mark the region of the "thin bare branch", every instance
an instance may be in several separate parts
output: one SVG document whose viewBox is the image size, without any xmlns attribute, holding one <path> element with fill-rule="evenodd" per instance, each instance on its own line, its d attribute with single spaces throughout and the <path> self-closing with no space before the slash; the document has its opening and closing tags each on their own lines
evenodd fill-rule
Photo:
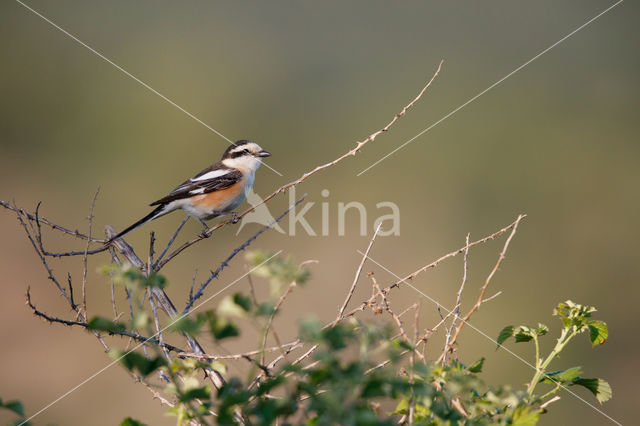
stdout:
<svg viewBox="0 0 640 426">
<path fill-rule="evenodd" d="M 554 402 L 555 402 L 561 399 L 561 397 L 557 395 L 556 396 L 547 401 L 540 406 L 541 409 L 547 409 L 545 408 Z"/>
<path fill-rule="evenodd" d="M 145 380 L 138 376 L 134 374 L 132 374 L 136 382 L 140 383 L 144 386 L 150 391 L 153 396 L 153 398 L 158 400 L 161 404 L 169 407 L 173 407 L 176 406 L 165 398 L 156 390 L 148 383 Z"/>
<path fill-rule="evenodd" d="M 50 323 L 60 324 L 70 326 L 77 326 L 88 329 L 89 324 L 85 321 L 66 320 L 49 315 L 37 309 L 31 299 L 30 289 L 28 287 L 26 295 L 26 303 L 36 316 L 44 319 Z M 171 351 L 179 353 L 185 352 L 184 350 L 172 345 L 161 342 L 157 339 L 144 336 L 137 333 L 133 333 L 125 330 L 114 330 L 104 333 L 113 336 L 127 337 L 140 342 L 149 342 Z M 107 349 L 109 349 L 99 333 L 92 331 L 92 332 L 104 346 Z"/>
<path fill-rule="evenodd" d="M 364 146 L 373 141 L 381 134 L 387 132 L 395 123 L 400 118 L 420 99 L 435 80 L 439 73 L 444 61 L 440 61 L 436 71 L 428 82 L 411 102 L 404 106 L 400 112 L 396 114 L 388 124 L 370 135 L 362 141 L 357 142 L 355 147 L 339 157 L 330 162 L 323 164 L 304 174 L 297 179 L 286 184 L 280 187 L 264 198 L 258 203 L 240 213 L 235 217 L 236 221 L 265 203 L 277 195 L 286 191 L 292 187 L 297 186 L 313 174 L 335 165 L 348 157 L 355 156 Z M 216 230 L 226 225 L 235 222 L 231 219 L 223 221 L 208 229 L 203 233 L 184 243 L 169 256 L 174 257 L 187 248 L 203 239 L 208 238 Z"/>
<path fill-rule="evenodd" d="M 89 237 L 83 234 L 76 230 L 71 230 L 56 224 L 52 222 L 45 218 L 39 218 L 39 222 L 43 223 L 49 226 L 53 229 L 78 238 L 83 239 L 89 239 Z M 0 206 L 12 211 L 17 212 L 20 210 L 22 210 L 26 218 L 30 221 L 36 221 L 36 217 L 15 206 L 8 202 L 0 200 Z M 93 239 L 92 242 L 104 242 L 107 240 L 99 239 Z M 82 255 L 83 251 L 77 253 Z"/>
<path fill-rule="evenodd" d="M 71 306 L 75 306 L 75 304 L 64 288 L 61 285 L 53 273 L 44 256 L 38 248 L 34 239 L 26 224 L 25 220 L 22 219 L 27 215 L 23 210 L 16 207 L 15 210 L 17 213 L 17 217 L 34 249 L 38 255 L 42 263 L 48 274 L 48 277 L 54 284 L 58 289 L 61 294 L 67 301 Z"/>
<path fill-rule="evenodd" d="M 248 247 L 259 236 L 279 222 L 295 207 L 305 199 L 306 195 L 305 193 L 302 197 L 292 204 L 280 215 L 268 224 L 264 226 L 241 245 L 234 250 L 220 265 L 216 270 L 211 272 L 210 276 L 204 281 L 193 296 L 189 298 L 183 312 L 184 315 L 190 310 L 193 305 L 202 295 L 204 291 L 213 279 L 218 277 L 220 273 L 236 255 Z M 160 268 L 165 264 L 172 259 L 172 255 L 170 255 L 157 266 Z"/>
<path fill-rule="evenodd" d="M 133 265 L 139 269 L 143 269 L 144 264 L 135 253 L 130 245 L 122 238 L 114 241 L 111 245 Z M 156 300 L 160 308 L 170 317 L 174 317 L 178 314 L 175 306 L 163 289 L 155 287 L 151 287 L 150 292 Z M 212 381 L 215 387 L 219 389 L 225 382 L 220 372 L 212 369 L 204 369 L 205 373 Z M 202 354 L 206 353 L 198 341 L 187 333 L 182 333 L 186 340 L 192 352 L 196 352 Z M 105 232 L 108 239 L 117 234 L 115 230 L 111 225 L 106 225 Z"/>
<path fill-rule="evenodd" d="M 275 305 L 271 313 L 268 318 L 264 328 L 261 347 L 262 351 L 260 362 L 262 364 L 264 364 L 265 360 L 264 358 L 265 354 L 264 350 L 266 346 L 267 339 L 273 320 L 287 297 L 293 290 L 297 285 L 296 281 L 292 281 L 287 287 Z M 281 350 L 282 354 L 286 360 L 286 355 L 284 350 Z M 278 346 L 282 348 L 278 338 Z"/>
<path fill-rule="evenodd" d="M 156 334 L 159 345 L 165 357 L 170 364 L 171 358 L 168 350 L 164 346 L 165 342 L 163 337 L 162 330 L 158 316 L 156 304 L 153 297 L 149 293 L 149 302 L 151 307 L 152 313 L 153 318 L 156 329 Z M 164 376 L 164 379 L 169 383 L 169 379 Z"/>
<path fill-rule="evenodd" d="M 445 348 L 445 352 L 450 350 L 456 342 L 460 332 L 465 324 L 468 322 L 473 313 L 477 311 L 483 303 L 486 290 L 493 277 L 499 268 L 506 255 L 509 245 L 517 230 L 518 225 L 525 216 L 521 214 L 514 223 L 511 232 L 506 240 L 495 266 L 487 277 L 484 284 L 481 288 L 480 293 L 476 302 L 470 310 L 469 310 L 456 329 L 450 342 L 447 348 Z M 442 354 L 439 360 L 442 360 Z"/>
<path fill-rule="evenodd" d="M 247 357 L 251 357 L 256 355 L 260 355 L 262 352 L 269 353 L 280 351 L 283 348 L 288 348 L 290 353 L 291 351 L 302 347 L 302 343 L 298 342 L 291 342 L 263 349 L 258 349 L 251 351 L 243 352 L 235 354 L 202 354 L 191 352 L 183 352 L 177 355 L 181 358 L 190 358 L 206 360 L 232 360 L 247 359 Z"/>
<path fill-rule="evenodd" d="M 391 287 L 397 287 L 402 282 L 411 280 L 421 273 L 429 269 L 434 268 L 443 261 L 449 258 L 454 257 L 461 253 L 465 252 L 467 249 L 494 239 L 517 226 L 522 219 L 526 218 L 527 214 L 522 214 L 511 224 L 488 236 L 476 241 L 469 243 L 457 250 L 442 256 L 433 262 L 424 266 L 401 279 L 392 285 Z"/>
<path fill-rule="evenodd" d="M 462 299 L 462 295 L 467 280 L 468 264 L 468 260 L 469 244 L 470 234 L 468 233 L 465 240 L 467 246 L 464 253 L 463 264 L 463 276 L 461 284 L 457 293 L 456 304 L 454 308 L 455 314 L 451 324 L 451 326 L 447 327 L 447 330 L 445 338 L 445 343 L 442 356 L 443 358 L 443 363 L 446 363 L 446 357 L 448 353 L 449 349 L 449 345 L 451 338 L 452 331 L 456 328 L 456 324 L 458 319 L 460 315 L 460 308 Z"/>
<path fill-rule="evenodd" d="M 82 287 L 82 305 L 81 309 L 85 317 L 87 317 L 87 306 L 86 293 L 87 273 L 87 269 L 89 246 L 91 242 L 92 236 L 93 220 L 94 216 L 93 212 L 98 195 L 100 191 L 100 187 L 98 187 L 91 203 L 88 219 L 89 223 L 88 232 L 88 236 L 83 257 L 83 264 Z"/>
<path fill-rule="evenodd" d="M 372 237 L 357 269 L 354 279 L 342 305 L 339 310 L 338 314 L 334 322 L 337 322 L 341 320 L 349 302 L 351 299 L 356 287 L 361 273 L 368 256 L 381 227 L 382 223 L 379 224 Z"/>
<path fill-rule="evenodd" d="M 184 219 L 183 219 L 174 233 L 168 242 L 153 266 L 153 270 L 156 271 L 159 269 L 158 264 L 162 259 L 165 255 L 177 237 L 179 233 L 184 226 L 186 224 L 190 217 L 189 215 L 186 215 Z"/>
</svg>

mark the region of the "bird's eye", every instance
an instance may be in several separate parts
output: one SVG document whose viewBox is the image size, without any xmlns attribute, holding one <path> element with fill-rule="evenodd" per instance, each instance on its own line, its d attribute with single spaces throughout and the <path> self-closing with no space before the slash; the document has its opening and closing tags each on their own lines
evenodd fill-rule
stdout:
<svg viewBox="0 0 640 426">
<path fill-rule="evenodd" d="M 243 153 L 248 154 L 251 152 L 247 149 L 245 149 L 244 148 Z"/>
</svg>

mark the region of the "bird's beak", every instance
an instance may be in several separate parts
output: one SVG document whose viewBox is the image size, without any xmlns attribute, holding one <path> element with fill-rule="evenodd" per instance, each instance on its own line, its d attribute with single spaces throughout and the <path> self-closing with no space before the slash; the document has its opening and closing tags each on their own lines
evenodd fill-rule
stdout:
<svg viewBox="0 0 640 426">
<path fill-rule="evenodd" d="M 259 157 L 267 157 L 271 156 L 271 153 L 267 152 L 269 151 L 262 150 L 256 155 Z"/>
</svg>

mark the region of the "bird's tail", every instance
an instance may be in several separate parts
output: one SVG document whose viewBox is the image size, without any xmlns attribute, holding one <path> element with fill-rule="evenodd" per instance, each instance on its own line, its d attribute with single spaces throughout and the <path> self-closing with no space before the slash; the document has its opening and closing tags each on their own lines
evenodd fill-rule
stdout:
<svg viewBox="0 0 640 426">
<path fill-rule="evenodd" d="M 122 237 L 138 227 L 169 212 L 166 209 L 166 204 L 163 204 L 154 209 L 153 211 L 144 217 L 122 231 L 115 236 L 108 240 L 105 244 L 108 245 L 117 239 Z"/>
</svg>

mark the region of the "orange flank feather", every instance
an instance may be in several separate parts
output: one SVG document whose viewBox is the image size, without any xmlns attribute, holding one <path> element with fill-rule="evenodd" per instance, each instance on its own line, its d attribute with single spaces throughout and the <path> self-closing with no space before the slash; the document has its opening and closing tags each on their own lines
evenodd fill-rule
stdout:
<svg viewBox="0 0 640 426">
<path fill-rule="evenodd" d="M 239 195 L 244 191 L 244 186 L 242 180 L 228 188 L 192 197 L 192 201 L 193 205 L 206 211 L 215 210 L 224 210 L 234 203 Z"/>
</svg>

